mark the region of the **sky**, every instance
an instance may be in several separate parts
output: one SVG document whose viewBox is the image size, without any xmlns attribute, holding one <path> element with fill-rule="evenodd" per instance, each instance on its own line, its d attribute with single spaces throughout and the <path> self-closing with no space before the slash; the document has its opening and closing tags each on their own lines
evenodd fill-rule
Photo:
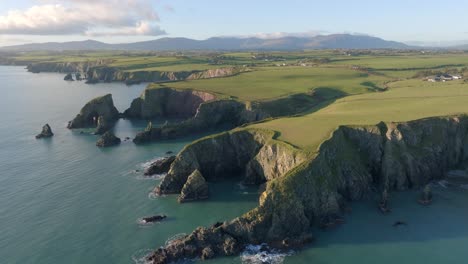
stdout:
<svg viewBox="0 0 468 264">
<path fill-rule="evenodd" d="M 328 0 L 324 1 L 308 0 L 239 0 L 233 1 L 211 0 L 0 0 L 0 46 L 12 45 L 35 42 L 58 42 L 93 39 L 110 43 L 134 42 L 165 37 L 185 37 L 197 39 L 204 39 L 215 36 L 254 36 L 266 38 L 291 35 L 298 36 L 307 36 L 340 33 L 364 34 L 407 43 L 423 43 L 436 45 L 468 43 L 468 1 L 456 0 L 446 0 L 442 2 L 434 0 Z"/>
</svg>

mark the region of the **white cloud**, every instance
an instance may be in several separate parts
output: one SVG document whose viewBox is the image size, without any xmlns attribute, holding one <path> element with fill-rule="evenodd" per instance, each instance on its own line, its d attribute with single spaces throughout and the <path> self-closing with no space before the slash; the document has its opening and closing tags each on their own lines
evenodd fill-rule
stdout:
<svg viewBox="0 0 468 264">
<path fill-rule="evenodd" d="M 132 35 L 153 36 L 167 34 L 158 25 L 159 17 L 152 6 L 149 0 L 63 0 L 58 3 L 57 0 L 42 0 L 39 4 L 31 7 L 25 10 L 11 10 L 5 15 L 0 15 L 0 34 L 17 35 L 66 35 L 75 34 L 99 36 L 108 35 Z"/>
</svg>

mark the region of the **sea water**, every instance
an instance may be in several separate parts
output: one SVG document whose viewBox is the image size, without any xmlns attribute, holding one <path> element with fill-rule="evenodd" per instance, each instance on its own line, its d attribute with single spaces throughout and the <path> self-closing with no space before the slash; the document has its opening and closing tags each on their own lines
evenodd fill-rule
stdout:
<svg viewBox="0 0 468 264">
<path fill-rule="evenodd" d="M 136 263 L 152 249 L 164 245 L 169 238 L 190 232 L 195 228 L 234 218 L 256 206 L 259 195 L 255 188 L 244 189 L 234 181 L 211 184 L 212 196 L 208 201 L 178 204 L 174 195 L 152 198 L 149 194 L 159 180 L 158 176 L 147 180 L 142 174 L 143 167 L 151 160 L 164 156 L 167 151 L 177 152 L 194 138 L 137 146 L 130 142 L 123 142 L 120 146 L 103 149 L 95 147 L 96 136 L 66 129 L 67 122 L 73 118 L 87 101 L 97 96 L 112 93 L 116 107 L 121 112 L 128 108 L 132 99 L 140 95 L 145 85 L 126 86 L 118 83 L 88 85 L 83 82 L 65 82 L 62 74 L 49 73 L 31 74 L 22 67 L 0 66 L 0 263 L 56 264 L 61 263 Z M 376 199 L 351 204 L 353 212 L 345 217 L 346 223 L 335 229 L 326 231 L 314 230 L 317 241 L 303 250 L 292 252 L 263 252 L 261 247 L 251 246 L 240 256 L 211 260 L 207 263 L 318 263 L 322 264 L 349 263 L 363 264 L 386 263 L 410 264 L 419 263 L 465 263 L 468 258 L 468 190 L 461 188 L 445 188 L 441 186 L 434 189 L 434 203 L 426 208 L 417 203 L 418 192 L 391 193 L 392 214 L 382 216 L 376 208 Z M 120 138 L 132 137 L 146 126 L 146 121 L 135 122 L 121 120 L 116 124 L 115 132 Z M 161 223 L 150 225 L 138 224 L 138 218 L 164 213 L 168 218 Z M 54 138 L 37 140 L 33 137 L 49 122 L 55 134 Z M 406 221 L 408 226 L 393 227 L 394 221 Z"/>
<path fill-rule="evenodd" d="M 86 102 L 95 97 L 111 93 L 117 108 L 122 112 L 129 107 L 132 100 L 140 95 L 146 85 L 127 86 L 117 83 L 88 85 L 83 82 L 65 82 L 62 74 L 49 73 L 31 74 L 21 67 L 0 66 L 0 264 L 21 263 L 47 264 L 64 263 L 134 263 L 134 259 L 142 252 L 162 246 L 168 238 L 181 233 L 188 233 L 198 226 L 206 226 L 241 215 L 256 205 L 258 196 L 256 189 L 241 189 L 237 182 L 217 183 L 211 187 L 214 191 L 209 201 L 179 205 L 175 196 L 152 198 L 148 194 L 158 184 L 158 179 L 145 179 L 142 174 L 143 166 L 155 158 L 164 156 L 167 151 L 177 152 L 194 138 L 140 146 L 134 145 L 131 141 L 123 142 L 120 146 L 103 149 L 94 146 L 98 137 L 87 133 L 81 134 L 79 129 L 73 131 L 66 128 L 67 122 L 75 116 Z M 121 119 L 116 125 L 115 134 L 121 138 L 132 137 L 146 126 L 146 122 L 132 122 Z M 168 218 L 161 223 L 149 226 L 138 225 L 138 218 L 164 213 Z M 53 138 L 36 140 L 34 136 L 39 133 L 45 122 L 49 124 L 55 134 Z"/>
</svg>

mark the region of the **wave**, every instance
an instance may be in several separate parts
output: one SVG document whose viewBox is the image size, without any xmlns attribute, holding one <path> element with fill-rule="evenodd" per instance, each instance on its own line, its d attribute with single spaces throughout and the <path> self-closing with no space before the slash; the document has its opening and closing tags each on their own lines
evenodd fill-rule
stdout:
<svg viewBox="0 0 468 264">
<path fill-rule="evenodd" d="M 165 247 L 169 246 L 170 245 L 174 242 L 181 239 L 182 238 L 188 235 L 185 233 L 180 233 L 178 234 L 177 234 L 167 239 L 165 243 Z"/>
<path fill-rule="evenodd" d="M 150 249 L 142 249 L 140 250 L 139 250 L 132 255 L 132 261 L 136 264 L 150 264 L 150 263 L 147 259 L 147 257 L 154 251 Z"/>
<path fill-rule="evenodd" d="M 289 251 L 282 251 L 270 248 L 265 244 L 259 245 L 248 245 L 245 250 L 241 253 L 240 257 L 242 263 L 249 264 L 262 264 L 266 263 L 271 264 L 281 264 L 287 256 L 290 256 L 295 252 L 291 250 Z"/>
</svg>

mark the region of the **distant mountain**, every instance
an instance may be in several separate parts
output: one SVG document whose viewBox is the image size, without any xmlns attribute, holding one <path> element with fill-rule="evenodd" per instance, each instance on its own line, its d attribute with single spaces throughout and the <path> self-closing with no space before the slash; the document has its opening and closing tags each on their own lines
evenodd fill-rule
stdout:
<svg viewBox="0 0 468 264">
<path fill-rule="evenodd" d="M 163 38 L 149 41 L 121 44 L 109 44 L 92 40 L 58 43 L 54 42 L 11 46 L 0 48 L 1 50 L 24 51 L 39 51 L 50 50 L 55 51 L 78 50 L 136 50 L 159 51 L 200 50 L 293 50 L 316 49 L 402 49 L 411 48 L 407 45 L 399 42 L 391 41 L 387 41 L 380 38 L 360 35 L 340 34 L 332 35 L 321 35 L 313 37 L 285 37 L 273 39 L 247 38 L 223 37 L 215 37 L 204 40 L 197 40 L 185 38 Z"/>
</svg>

